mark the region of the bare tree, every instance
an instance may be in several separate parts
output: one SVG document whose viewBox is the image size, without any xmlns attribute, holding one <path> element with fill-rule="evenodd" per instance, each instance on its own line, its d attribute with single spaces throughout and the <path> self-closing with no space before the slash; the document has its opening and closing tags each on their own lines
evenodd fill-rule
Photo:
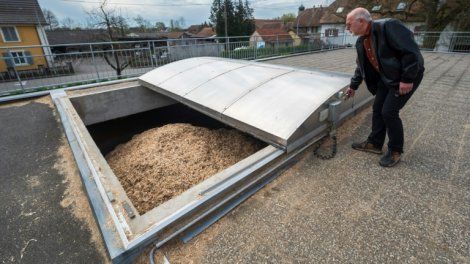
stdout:
<svg viewBox="0 0 470 264">
<path fill-rule="evenodd" d="M 155 28 L 157 31 L 158 32 L 164 31 L 166 28 L 165 24 L 163 23 L 165 22 L 156 22 L 155 24 Z"/>
<path fill-rule="evenodd" d="M 128 22 L 127 24 L 127 19 L 120 15 L 118 17 L 117 15 L 116 23 L 118 27 L 118 32 L 119 30 L 120 35 L 123 35 L 122 36 L 126 34 L 126 30 L 127 32 L 129 28 Z"/>
<path fill-rule="evenodd" d="M 143 16 L 138 15 L 138 16 L 134 18 L 134 20 L 138 27 L 140 28 L 141 32 L 145 32 L 152 27 L 151 23 L 147 20 L 142 17 Z"/>
<path fill-rule="evenodd" d="M 62 28 L 71 29 L 78 27 L 77 24 L 72 18 L 66 17 L 65 19 L 61 20 L 61 26 Z"/>
<path fill-rule="evenodd" d="M 47 9 L 43 9 L 42 12 L 44 16 L 46 21 L 49 25 L 49 27 L 48 25 L 49 30 L 53 30 L 60 26 L 57 18 L 53 12 Z"/>
<path fill-rule="evenodd" d="M 181 28 L 184 28 L 186 23 L 185 24 L 185 20 L 184 17 L 181 17 L 178 19 L 179 25 Z"/>
<path fill-rule="evenodd" d="M 456 30 L 460 30 L 463 31 L 470 30 L 469 26 L 470 6 L 470 1 L 466 0 L 448 0 L 444 1 L 440 0 L 423 0 L 426 12 L 426 31 L 442 31 L 450 22 L 455 22 Z M 417 0 L 412 0 L 409 6 L 410 8 Z"/>
<path fill-rule="evenodd" d="M 420 4 L 424 5 L 426 21 L 425 30 L 431 32 L 441 32 L 449 25 L 453 25 L 453 30 L 466 32 L 470 30 L 470 0 L 409 0 L 406 11 L 408 14 L 415 4 Z M 425 36 L 423 40 L 423 46 L 427 48 L 434 48 L 439 38 L 432 34 Z"/>
<path fill-rule="evenodd" d="M 103 0 L 98 9 L 94 9 L 86 12 L 90 18 L 91 24 L 95 27 L 100 28 L 104 28 L 106 32 L 107 36 L 107 41 L 116 41 L 116 38 L 119 32 L 122 28 L 124 24 L 127 24 L 122 16 L 118 14 L 116 9 L 110 8 L 107 5 L 107 0 Z M 118 53 L 114 48 L 119 49 L 121 48 L 119 44 L 110 43 L 110 46 L 112 50 L 111 55 L 106 51 L 103 56 L 108 65 L 116 71 L 118 78 L 122 75 L 122 71 L 130 65 L 132 58 L 120 57 Z"/>
</svg>

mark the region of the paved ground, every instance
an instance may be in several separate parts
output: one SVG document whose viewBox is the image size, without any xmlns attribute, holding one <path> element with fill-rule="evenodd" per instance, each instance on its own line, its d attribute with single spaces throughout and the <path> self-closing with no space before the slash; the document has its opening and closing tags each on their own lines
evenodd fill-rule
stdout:
<svg viewBox="0 0 470 264">
<path fill-rule="evenodd" d="M 385 263 L 470 263 L 470 157 L 470 56 L 426 53 L 426 75 L 422 85 L 405 108 L 402 114 L 405 125 L 406 141 L 406 154 L 403 162 L 393 169 L 383 169 L 377 164 L 379 156 L 354 151 L 349 147 L 352 141 L 367 138 L 371 119 L 370 108 L 341 127 L 338 155 L 333 159 L 326 161 L 319 160 L 309 152 L 304 155 L 300 162 L 201 235 L 187 244 L 176 242 L 161 249 L 172 263 L 314 263 L 335 262 L 362 263 L 366 262 Z M 341 71 L 351 73 L 354 66 L 354 50 L 340 50 L 336 51 L 274 60 L 274 63 Z"/>
<path fill-rule="evenodd" d="M 43 98 L 36 101 L 0 105 L 0 202 L 0 263 L 96 263 L 105 261 L 106 257 L 101 241 L 85 196 L 81 188 L 81 183 L 62 131 L 61 125 L 55 117 L 55 112 L 49 98 Z"/>
<path fill-rule="evenodd" d="M 370 124 L 370 108 L 340 127 L 338 154 L 333 160 L 320 161 L 307 151 L 296 165 L 203 233 L 187 244 L 174 241 L 160 250 L 173 263 L 243 263 L 394 262 L 439 262 L 470 263 L 470 146 L 470 55 L 425 53 L 427 69 L 423 83 L 403 111 L 402 116 L 405 124 L 406 142 L 404 161 L 394 169 L 383 169 L 377 164 L 379 156 L 352 151 L 349 146 L 351 141 L 366 138 Z M 0 105 L 0 178 L 2 182 L 0 189 L 0 235 L 0 262 L 7 263 L 98 263 L 103 262 L 103 253 L 89 209 L 84 204 L 77 173 L 67 145 L 63 141 L 63 132 L 52 108 L 43 101 Z M 271 63 L 287 64 L 303 67 L 314 67 L 351 73 L 354 66 L 354 50 L 339 50 L 276 60 Z M 144 263 L 147 259 L 143 256 L 140 261 Z"/>
</svg>

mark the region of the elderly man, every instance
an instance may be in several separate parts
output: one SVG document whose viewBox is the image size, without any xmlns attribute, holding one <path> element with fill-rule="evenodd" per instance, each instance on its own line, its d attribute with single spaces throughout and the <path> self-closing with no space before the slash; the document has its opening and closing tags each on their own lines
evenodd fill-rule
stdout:
<svg viewBox="0 0 470 264">
<path fill-rule="evenodd" d="M 349 13 L 346 20 L 346 27 L 350 32 L 359 37 L 356 43 L 357 55 L 357 67 L 351 81 L 350 86 L 346 92 L 349 97 L 353 96 L 361 83 L 364 80 L 369 91 L 376 96 L 373 104 L 372 131 L 366 141 L 351 144 L 353 149 L 379 154 L 383 154 L 382 149 L 386 137 L 388 133 L 388 149 L 380 160 L 379 165 L 386 167 L 392 167 L 398 163 L 403 152 L 404 136 L 403 127 L 399 112 L 404 106 L 418 87 L 423 77 L 424 67 L 423 58 L 414 40 L 412 32 L 405 27 L 399 20 L 391 19 L 384 19 L 372 21 L 370 13 L 365 8 L 356 8 Z"/>
</svg>

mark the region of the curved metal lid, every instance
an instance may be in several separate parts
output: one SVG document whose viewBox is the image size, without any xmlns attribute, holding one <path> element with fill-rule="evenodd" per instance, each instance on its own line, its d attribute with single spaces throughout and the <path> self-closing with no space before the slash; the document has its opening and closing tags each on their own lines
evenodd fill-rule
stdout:
<svg viewBox="0 0 470 264">
<path fill-rule="evenodd" d="M 223 58 L 199 57 L 174 62 L 151 71 L 139 77 L 141 85 L 168 96 L 227 124 L 235 127 L 267 142 L 285 147 L 318 125 L 319 121 L 311 119 L 314 112 L 332 96 L 349 84 L 349 79 L 345 74 L 317 71 L 310 71 L 288 67 L 263 63 L 228 59 Z"/>
</svg>

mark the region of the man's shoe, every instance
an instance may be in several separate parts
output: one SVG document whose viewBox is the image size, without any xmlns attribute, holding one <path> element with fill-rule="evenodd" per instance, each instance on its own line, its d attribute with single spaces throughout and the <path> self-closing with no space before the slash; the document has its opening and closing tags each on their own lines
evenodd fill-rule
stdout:
<svg viewBox="0 0 470 264">
<path fill-rule="evenodd" d="M 400 160 L 401 156 L 401 153 L 396 151 L 387 150 L 386 154 L 380 159 L 379 164 L 384 167 L 392 167 L 396 165 Z"/>
<path fill-rule="evenodd" d="M 352 146 L 353 149 L 363 151 L 372 153 L 377 154 L 381 154 L 383 153 L 381 148 L 378 148 L 376 147 L 371 143 L 366 140 L 366 141 L 358 143 L 353 143 Z"/>
</svg>

